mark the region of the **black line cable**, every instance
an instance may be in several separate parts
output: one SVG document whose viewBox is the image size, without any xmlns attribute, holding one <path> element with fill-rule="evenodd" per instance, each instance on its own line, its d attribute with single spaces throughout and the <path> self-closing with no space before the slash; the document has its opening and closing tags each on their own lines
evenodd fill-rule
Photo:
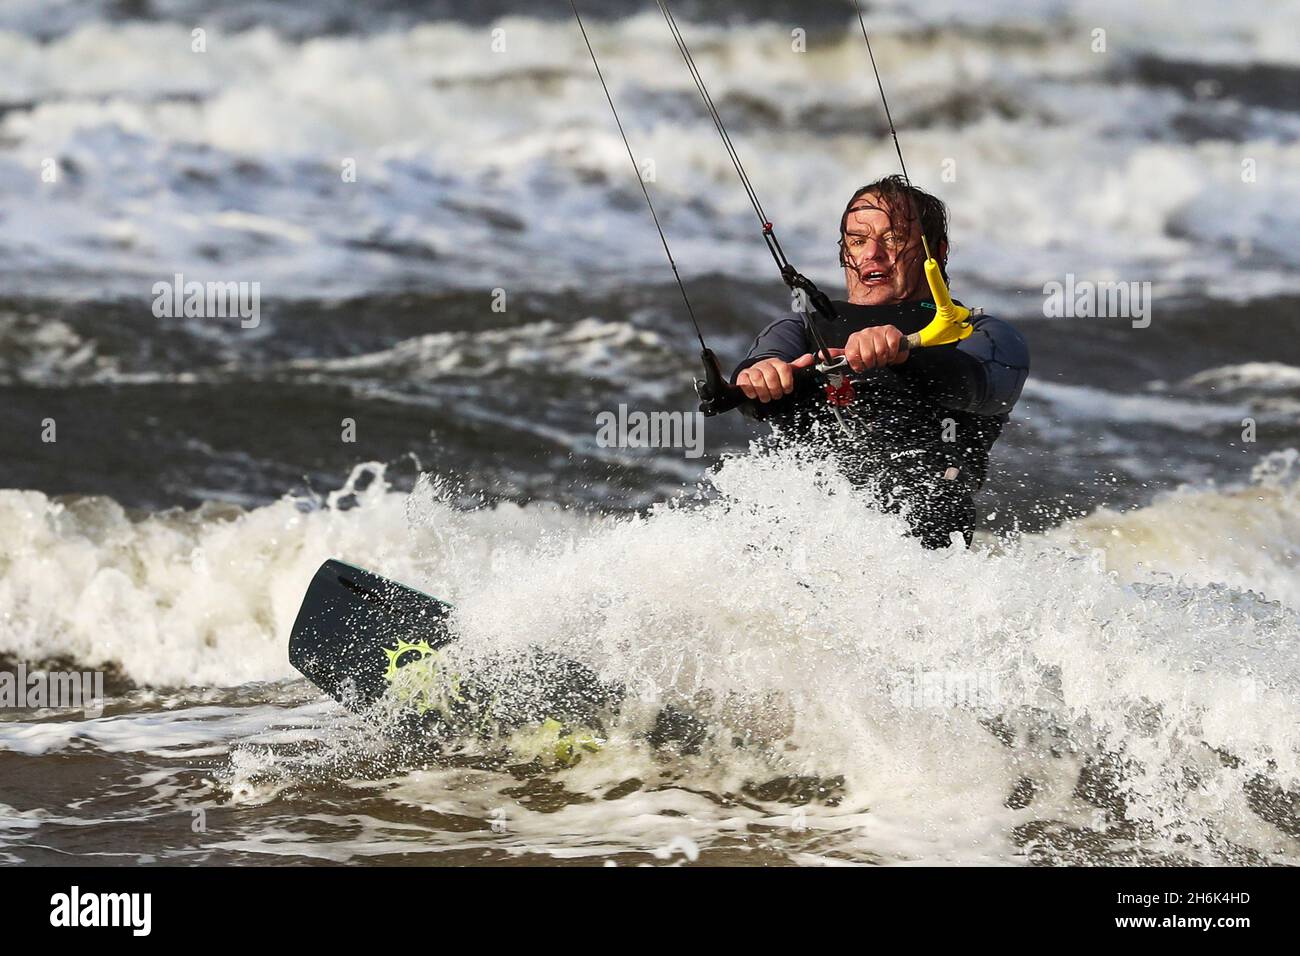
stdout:
<svg viewBox="0 0 1300 956">
<path fill-rule="evenodd" d="M 570 0 L 570 4 L 617 125 L 621 137 L 647 204 L 677 284 L 700 343 L 702 349 L 707 351 L 707 346 L 700 326 L 652 201 L 641 171 L 634 154 L 595 53 L 576 5 L 576 0 Z"/>
</svg>

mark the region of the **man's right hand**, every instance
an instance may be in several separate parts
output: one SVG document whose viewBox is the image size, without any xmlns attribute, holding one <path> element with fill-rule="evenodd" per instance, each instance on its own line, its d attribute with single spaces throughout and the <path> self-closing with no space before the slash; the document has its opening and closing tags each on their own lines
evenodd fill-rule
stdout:
<svg viewBox="0 0 1300 956">
<path fill-rule="evenodd" d="M 794 370 L 812 366 L 816 358 L 811 354 L 806 354 L 790 362 L 775 358 L 763 359 L 743 371 L 737 376 L 736 384 L 749 399 L 765 403 L 779 399 L 791 393 L 794 388 Z"/>
</svg>

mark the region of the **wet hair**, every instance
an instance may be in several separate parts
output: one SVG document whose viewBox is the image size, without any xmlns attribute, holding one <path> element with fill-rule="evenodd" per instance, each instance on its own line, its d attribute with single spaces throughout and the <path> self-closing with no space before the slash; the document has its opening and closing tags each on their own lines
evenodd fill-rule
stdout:
<svg viewBox="0 0 1300 956">
<path fill-rule="evenodd" d="M 846 206 L 841 219 L 839 245 L 841 266 L 846 265 L 845 252 L 845 240 L 849 214 L 864 195 L 873 194 L 881 198 L 888 205 L 892 226 L 896 226 L 900 221 L 909 224 L 908 233 L 910 233 L 910 223 L 919 217 L 922 233 L 939 262 L 941 274 L 947 282 L 946 254 L 940 254 L 941 247 L 948 242 L 948 217 L 945 203 L 935 196 L 907 183 L 900 174 L 892 174 L 863 186 L 856 191 Z"/>
</svg>

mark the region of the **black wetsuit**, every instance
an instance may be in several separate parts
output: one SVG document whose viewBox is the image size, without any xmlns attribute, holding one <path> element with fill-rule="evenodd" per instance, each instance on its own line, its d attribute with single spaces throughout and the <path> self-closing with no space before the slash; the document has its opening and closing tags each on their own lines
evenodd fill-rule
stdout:
<svg viewBox="0 0 1300 956">
<path fill-rule="evenodd" d="M 989 315 L 974 316 L 972 334 L 957 344 L 918 349 L 903 363 L 852 375 L 858 397 L 842 413 L 853 434 L 847 437 L 836 421 L 819 385 L 800 386 L 789 396 L 769 404 L 753 403 L 756 416 L 777 425 L 779 434 L 795 441 L 819 443 L 833 451 L 847 476 L 858 485 L 875 487 L 886 511 L 905 511 L 913 534 L 928 548 L 947 547 L 955 530 L 970 544 L 975 524 L 973 497 L 987 476 L 989 453 L 1021 392 L 1029 367 L 1028 348 L 1022 336 L 1010 325 Z M 935 306 L 930 300 L 894 305 L 866 306 L 835 302 L 841 320 L 834 323 L 814 314 L 817 330 L 830 348 L 842 348 L 851 333 L 872 326 L 893 325 L 905 334 L 920 331 L 935 317 Z M 801 317 L 793 316 L 768 325 L 733 374 L 732 381 L 744 369 L 765 358 L 794 359 L 814 351 Z"/>
</svg>

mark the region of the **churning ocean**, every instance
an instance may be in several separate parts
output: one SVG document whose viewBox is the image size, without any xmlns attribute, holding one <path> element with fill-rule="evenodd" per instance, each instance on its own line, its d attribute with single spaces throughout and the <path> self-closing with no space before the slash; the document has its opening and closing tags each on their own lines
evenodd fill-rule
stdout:
<svg viewBox="0 0 1300 956">
<path fill-rule="evenodd" d="M 605 409 L 693 409 L 694 337 L 567 3 L 6 0 L 0 7 L 0 666 L 103 672 L 104 712 L 0 708 L 0 860 L 13 863 L 1189 863 L 1300 864 L 1300 144 L 1300 3 L 875 1 L 866 14 L 913 180 L 950 203 L 954 295 L 1017 324 L 1034 352 L 1030 382 L 995 452 L 974 550 L 926 553 L 822 461 L 750 449 L 763 428 L 733 414 L 705 422 L 704 453 L 602 447 L 594 419 Z M 311 573 L 333 555 L 453 601 L 461 645 L 479 652 L 539 642 L 631 689 L 600 750 L 569 766 L 531 757 L 526 741 L 468 741 L 415 760 L 295 675 L 285 640 Z M 790 258 L 829 291 L 842 289 L 834 252 L 840 210 L 854 188 L 897 167 L 851 5 L 765 3 L 677 4 L 676 15 Z M 742 192 L 655 5 L 622 1 L 581 5 L 635 150 L 657 163 L 653 194 L 711 345 L 729 362 L 789 306 Z M 258 321 L 156 314 L 154 285 L 183 280 L 258 283 Z M 1046 285 L 1132 281 L 1149 294 L 1147 317 L 1048 317 Z M 644 731 L 662 706 L 685 700 L 722 728 L 693 753 L 651 748 Z"/>
</svg>

